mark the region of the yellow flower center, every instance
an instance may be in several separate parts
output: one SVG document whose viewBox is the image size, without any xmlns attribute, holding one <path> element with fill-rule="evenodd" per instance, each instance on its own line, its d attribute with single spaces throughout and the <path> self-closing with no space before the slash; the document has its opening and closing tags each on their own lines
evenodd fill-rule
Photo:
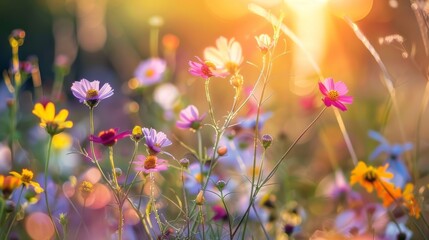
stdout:
<svg viewBox="0 0 429 240">
<path fill-rule="evenodd" d="M 151 77 L 155 74 L 155 70 L 153 69 L 147 69 L 146 73 L 145 71 L 145 76 L 150 78 Z"/>
<path fill-rule="evenodd" d="M 98 95 L 98 91 L 94 89 L 89 89 L 86 94 L 86 98 L 89 99 L 96 97 Z"/>
<path fill-rule="evenodd" d="M 147 157 L 144 163 L 144 168 L 147 169 L 154 169 L 156 166 L 156 162 L 157 158 L 158 157 L 154 156 L 151 155 Z"/>
<path fill-rule="evenodd" d="M 372 169 L 368 170 L 364 175 L 365 182 L 366 181 L 372 183 L 376 181 L 378 177 L 377 173 Z"/>
<path fill-rule="evenodd" d="M 29 170 L 25 169 L 23 169 L 22 172 L 21 178 L 22 182 L 26 183 L 30 183 L 32 181 L 33 177 L 33 172 Z"/>
<path fill-rule="evenodd" d="M 237 70 L 238 65 L 236 63 L 232 62 L 227 62 L 225 65 L 226 68 L 230 74 L 235 74 L 235 73 Z"/>
<path fill-rule="evenodd" d="M 89 195 L 93 190 L 93 184 L 91 182 L 87 181 L 83 181 L 80 186 L 79 189 L 81 194 L 83 198 L 87 198 Z"/>
<path fill-rule="evenodd" d="M 199 173 L 195 175 L 195 180 L 199 183 L 201 183 L 203 180 L 203 175 L 200 173 Z"/>
<path fill-rule="evenodd" d="M 339 95 L 338 91 L 334 90 L 330 90 L 328 93 L 328 97 L 333 101 L 337 101 L 339 96 Z"/>
</svg>

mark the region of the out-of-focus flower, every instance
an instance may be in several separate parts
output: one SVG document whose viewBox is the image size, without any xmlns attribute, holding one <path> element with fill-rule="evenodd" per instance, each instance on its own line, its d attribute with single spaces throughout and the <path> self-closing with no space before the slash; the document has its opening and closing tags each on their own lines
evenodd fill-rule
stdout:
<svg viewBox="0 0 429 240">
<path fill-rule="evenodd" d="M 205 202 L 204 191 L 202 190 L 200 190 L 195 199 L 195 203 L 198 205 L 203 205 Z"/>
<path fill-rule="evenodd" d="M 4 198 L 4 199 L 8 199 L 10 195 L 14 190 L 15 189 L 21 185 L 22 184 L 21 179 L 15 176 L 8 176 L 0 175 L 0 188 L 3 194 Z"/>
<path fill-rule="evenodd" d="M 213 207 L 212 205 L 212 210 L 214 213 L 214 217 L 213 215 L 212 220 L 216 221 L 223 220 L 221 221 L 226 221 L 228 219 L 228 215 L 226 211 L 222 206 L 218 205 L 214 205 Z"/>
<path fill-rule="evenodd" d="M 397 239 L 398 240 L 411 240 L 413 235 L 413 232 L 404 225 L 406 224 L 400 223 L 389 222 L 389 223 L 386 227 L 385 233 L 382 239 L 385 240 Z"/>
<path fill-rule="evenodd" d="M 105 82 L 100 90 L 99 85 L 100 83 L 97 79 L 91 82 L 86 79 L 82 79 L 79 81 L 75 81 L 72 85 L 71 89 L 73 94 L 81 103 L 84 102 L 88 107 L 93 108 L 97 106 L 100 101 L 109 97 L 113 95 L 113 90 L 109 84 Z"/>
<path fill-rule="evenodd" d="M 118 140 L 126 137 L 130 135 L 131 134 L 130 131 L 125 131 L 118 134 L 118 128 L 111 128 L 111 129 L 103 131 L 102 131 L 97 135 L 99 136 L 91 135 L 89 138 L 89 140 L 94 142 L 99 143 L 105 146 L 113 146 Z"/>
<path fill-rule="evenodd" d="M 176 127 L 183 129 L 189 129 L 195 131 L 200 129 L 202 120 L 204 119 L 206 115 L 204 114 L 200 116 L 199 113 L 198 109 L 193 105 L 189 105 L 184 109 L 180 111 L 179 119 L 176 123 Z"/>
<path fill-rule="evenodd" d="M 364 162 L 360 161 L 359 162 L 351 174 L 350 183 L 352 185 L 358 183 L 363 187 L 370 193 L 375 189 L 378 195 L 383 201 L 383 205 L 388 206 L 393 202 L 398 199 L 401 195 L 400 189 L 396 187 L 391 183 L 386 180 L 394 177 L 392 173 L 386 171 L 388 164 L 378 167 L 377 169 L 371 166 L 367 166 Z"/>
<path fill-rule="evenodd" d="M 162 39 L 162 43 L 166 51 L 171 51 L 169 52 L 175 51 L 178 47 L 180 43 L 180 41 L 178 37 L 176 35 L 172 34 L 165 34 Z"/>
<path fill-rule="evenodd" d="M 57 150 L 63 150 L 69 148 L 72 144 L 72 139 L 71 135 L 63 132 L 54 136 L 53 139 L 52 143 L 52 147 Z"/>
<path fill-rule="evenodd" d="M 316 230 L 309 239 L 312 240 L 344 240 L 348 239 L 347 237 L 336 231 L 332 230 L 326 231 Z"/>
<path fill-rule="evenodd" d="M 151 58 L 149 59 L 141 62 L 137 67 L 134 74 L 135 76 L 138 80 L 141 86 L 148 86 L 153 85 L 160 82 L 161 81 L 163 76 L 166 69 L 166 62 L 163 60 L 159 58 Z"/>
<path fill-rule="evenodd" d="M 403 188 L 407 182 L 411 180 L 411 177 L 408 170 L 406 166 L 400 156 L 405 152 L 412 149 L 413 145 L 409 142 L 402 144 L 390 144 L 380 133 L 373 131 L 369 131 L 369 137 L 379 142 L 380 144 L 371 154 L 369 157 L 370 161 L 374 159 L 382 153 L 384 152 L 388 155 L 387 162 L 389 165 L 388 171 L 394 174 L 394 176 L 391 181 L 396 186 Z"/>
<path fill-rule="evenodd" d="M 40 184 L 34 181 L 32 181 L 34 175 L 32 171 L 27 169 L 22 169 L 22 171 L 20 175 L 19 173 L 14 171 L 10 172 L 11 175 L 20 179 L 20 180 L 26 187 L 27 188 L 30 186 L 32 186 L 37 194 L 41 193 L 45 190 L 44 189 L 40 187 Z"/>
<path fill-rule="evenodd" d="M 143 133 L 145 138 L 145 142 L 147 147 L 150 154 L 151 155 L 155 155 L 161 152 L 162 148 L 171 145 L 172 143 L 167 137 L 165 133 L 161 132 L 158 132 L 154 129 L 143 128 Z"/>
<path fill-rule="evenodd" d="M 69 113 L 67 109 L 63 109 L 55 116 L 55 106 L 52 102 L 48 102 L 45 106 L 40 103 L 36 103 L 32 112 L 35 115 L 40 118 L 40 127 L 45 128 L 48 133 L 52 136 L 62 132 L 66 128 L 70 128 L 74 125 L 72 121 L 66 121 Z"/>
<path fill-rule="evenodd" d="M 273 44 L 269 35 L 265 34 L 262 34 L 258 36 L 255 36 L 255 38 L 257 42 L 259 48 L 262 53 L 265 54 L 272 48 Z"/>
<path fill-rule="evenodd" d="M 405 187 L 405 188 L 402 194 L 404 204 L 409 210 L 409 215 L 412 216 L 413 216 L 418 219 L 420 216 L 421 209 L 414 195 L 414 186 L 412 183 L 408 183 Z"/>
<path fill-rule="evenodd" d="M 207 79 L 214 76 L 215 77 L 223 77 L 227 76 L 227 72 L 226 72 L 221 69 L 217 69 L 215 65 L 211 62 L 209 61 L 205 61 L 201 60 L 198 56 L 197 58 L 198 62 L 194 61 L 189 61 L 189 67 L 190 65 L 189 71 L 192 75 L 206 79 Z"/>
<path fill-rule="evenodd" d="M 236 41 L 233 38 L 228 41 L 225 37 L 219 37 L 216 41 L 216 47 L 209 47 L 204 50 L 204 59 L 212 63 L 216 66 L 216 69 L 222 69 L 226 73 L 234 75 L 238 70 L 239 65 L 241 64 L 243 60 L 241 44 Z"/>
<path fill-rule="evenodd" d="M 145 173 L 147 174 L 153 172 L 155 172 L 164 171 L 168 169 L 168 165 L 167 161 L 163 159 L 159 159 L 159 158 L 153 155 L 146 156 L 142 155 L 138 155 L 136 161 L 133 163 L 136 164 L 135 169 L 136 171 L 140 171 Z"/>
<path fill-rule="evenodd" d="M 12 47 L 17 47 L 23 45 L 26 34 L 26 32 L 24 30 L 20 29 L 14 29 L 9 36 L 9 42 Z"/>
<path fill-rule="evenodd" d="M 90 182 L 85 180 L 80 184 L 79 189 L 79 191 L 83 199 L 84 199 L 88 198 L 91 193 L 92 193 L 94 189 L 94 185 Z"/>
<path fill-rule="evenodd" d="M 343 82 L 339 81 L 335 83 L 333 79 L 334 78 L 327 78 L 323 83 L 319 81 L 319 89 L 324 96 L 322 100 L 327 107 L 331 106 L 332 105 L 343 111 L 344 111 L 348 110 L 344 104 L 351 104 L 353 101 L 353 97 L 344 95 L 349 91 L 347 87 Z"/>
</svg>

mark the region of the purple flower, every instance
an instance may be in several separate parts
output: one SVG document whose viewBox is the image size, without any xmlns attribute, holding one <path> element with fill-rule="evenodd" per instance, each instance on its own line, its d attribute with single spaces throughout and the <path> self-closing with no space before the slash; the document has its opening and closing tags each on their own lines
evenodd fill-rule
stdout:
<svg viewBox="0 0 429 240">
<path fill-rule="evenodd" d="M 109 97 L 113 95 L 113 90 L 109 84 L 107 83 L 104 84 L 100 90 L 99 86 L 100 82 L 97 80 L 91 82 L 86 79 L 82 79 L 79 81 L 75 81 L 72 85 L 71 89 L 74 96 L 79 99 L 80 103 L 84 102 L 88 107 L 92 108 L 97 106 L 100 101 Z"/>
<path fill-rule="evenodd" d="M 145 138 L 145 142 L 149 152 L 151 155 L 155 155 L 161 152 L 161 148 L 171 145 L 172 143 L 167 137 L 165 133 L 162 132 L 158 132 L 154 129 L 143 128 L 143 133 Z"/>
<path fill-rule="evenodd" d="M 99 136 L 91 135 L 89 138 L 89 140 L 94 142 L 102 144 L 105 146 L 113 146 L 117 141 L 118 140 L 126 137 L 131 135 L 130 131 L 126 131 L 118 134 L 118 128 L 114 128 L 116 129 L 110 129 L 105 131 L 101 131 L 98 135 Z"/>
<path fill-rule="evenodd" d="M 143 155 L 137 155 L 137 160 L 133 163 L 136 164 L 135 169 L 137 171 L 141 171 L 147 174 L 153 172 L 155 172 L 164 171 L 168 169 L 168 164 L 166 160 L 157 158 L 156 156 L 152 155 L 150 155 L 147 157 Z"/>
<path fill-rule="evenodd" d="M 141 62 L 137 67 L 135 71 L 135 76 L 138 80 L 141 85 L 144 86 L 149 86 L 157 83 L 161 81 L 164 73 L 166 69 L 166 63 L 164 60 L 157 58 L 151 58 L 149 59 Z"/>
<path fill-rule="evenodd" d="M 181 109 L 180 115 L 180 119 L 176 122 L 176 126 L 179 128 L 184 129 L 198 130 L 201 126 L 201 121 L 205 118 L 205 114 L 199 116 L 199 112 L 197 108 L 193 105 L 189 105 L 189 106 L 182 110 Z"/>
</svg>

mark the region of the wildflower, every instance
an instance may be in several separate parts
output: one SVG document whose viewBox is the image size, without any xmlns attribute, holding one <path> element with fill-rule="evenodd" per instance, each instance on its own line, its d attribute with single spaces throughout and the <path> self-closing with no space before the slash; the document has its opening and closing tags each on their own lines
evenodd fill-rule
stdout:
<svg viewBox="0 0 429 240">
<path fill-rule="evenodd" d="M 105 83 L 100 90 L 99 86 L 100 82 L 97 80 L 91 82 L 85 79 L 81 79 L 79 82 L 75 81 L 72 85 L 71 89 L 74 96 L 79 99 L 80 103 L 84 102 L 89 108 L 93 108 L 97 106 L 100 101 L 105 99 L 113 95 L 113 90 L 109 84 Z"/>
<path fill-rule="evenodd" d="M 153 172 L 155 172 L 164 171 L 168 169 L 168 165 L 166 160 L 157 158 L 155 155 L 143 156 L 145 155 L 137 155 L 137 160 L 133 163 L 136 164 L 135 170 L 137 171 L 141 171 L 147 174 Z"/>
<path fill-rule="evenodd" d="M 131 134 L 131 138 L 133 141 L 138 142 L 142 139 L 143 135 L 142 129 L 141 126 L 136 125 L 133 129 Z"/>
<path fill-rule="evenodd" d="M 138 80 L 141 86 L 149 86 L 160 82 L 166 69 L 166 62 L 163 60 L 159 58 L 151 58 L 149 59 L 141 62 L 137 67 L 134 74 L 135 76 Z"/>
<path fill-rule="evenodd" d="M 190 164 L 189 159 L 185 158 L 182 158 L 179 162 L 182 167 L 184 168 L 188 168 L 189 166 L 189 162 Z"/>
<path fill-rule="evenodd" d="M 198 110 L 194 105 L 190 105 L 184 109 L 180 111 L 180 119 L 176 122 L 176 126 L 179 128 L 184 129 L 189 129 L 195 131 L 200 129 L 202 120 L 205 118 L 205 114 L 204 114 L 200 116 Z"/>
<path fill-rule="evenodd" d="M 11 175 L 20 179 L 20 180 L 26 187 L 27 188 L 30 186 L 32 186 L 37 194 L 41 193 L 44 191 L 43 188 L 41 188 L 39 183 L 32 181 L 33 177 L 33 172 L 30 170 L 26 169 L 22 169 L 22 171 L 20 175 L 19 173 L 14 171 L 10 172 Z"/>
<path fill-rule="evenodd" d="M 413 232 L 409 229 L 408 229 L 404 223 L 399 223 L 389 222 L 389 224 L 387 224 L 384 236 L 384 239 L 388 239 L 407 240 L 411 240 L 413 235 Z"/>
<path fill-rule="evenodd" d="M 85 180 L 80 184 L 79 189 L 79 190 L 81 194 L 82 198 L 86 199 L 92 193 L 94 189 L 94 187 L 92 183 L 88 181 Z"/>
<path fill-rule="evenodd" d="M 405 188 L 402 194 L 404 204 L 409 210 L 409 212 L 410 216 L 414 216 L 418 219 L 420 216 L 421 209 L 416 199 L 415 198 L 413 191 L 414 191 L 414 186 L 412 183 L 408 183 L 405 187 Z"/>
<path fill-rule="evenodd" d="M 2 192 L 5 199 L 7 199 L 14 190 L 21 185 L 22 182 L 21 182 L 20 178 L 13 176 L 8 176 L 0 175 L 0 189 Z"/>
<path fill-rule="evenodd" d="M 261 139 L 262 145 L 266 150 L 271 144 L 273 140 L 273 139 L 270 135 L 266 134 L 264 135 L 263 135 Z"/>
<path fill-rule="evenodd" d="M 171 145 L 172 143 L 167 137 L 165 133 L 161 132 L 158 132 L 154 129 L 143 128 L 143 132 L 145 139 L 146 145 L 150 154 L 155 155 L 161 152 L 161 148 Z"/>
<path fill-rule="evenodd" d="M 224 73 L 230 74 L 234 75 L 238 70 L 239 65 L 243 62 L 242 50 L 241 45 L 236 41 L 233 38 L 228 41 L 225 37 L 219 37 L 216 41 L 216 47 L 209 47 L 204 50 L 204 59 L 212 63 L 216 66 L 216 69 L 222 69 Z"/>
<path fill-rule="evenodd" d="M 66 121 L 67 117 L 69 113 L 67 109 L 63 109 L 55 116 L 55 106 L 52 102 L 48 102 L 45 106 L 40 103 L 36 103 L 32 112 L 35 115 L 40 118 L 40 127 L 45 128 L 48 133 L 52 136 L 64 131 L 65 128 L 71 128 L 73 125 L 72 121 Z"/>
<path fill-rule="evenodd" d="M 216 221 L 223 220 L 221 221 L 226 221 L 228 219 L 228 215 L 226 211 L 222 206 L 218 205 L 214 205 L 213 207 L 212 205 L 212 210 L 214 213 L 214 217 L 213 215 L 212 220 Z"/>
<path fill-rule="evenodd" d="M 353 101 L 353 97 L 344 95 L 349 91 L 347 87 L 343 82 L 339 81 L 335 83 L 333 79 L 331 78 L 327 78 L 323 83 L 319 81 L 319 89 L 324 96 L 322 100 L 327 107 L 331 106 L 332 105 L 343 111 L 346 111 L 347 109 L 344 104 L 351 104 Z"/>
<path fill-rule="evenodd" d="M 9 41 L 11 46 L 14 47 L 20 46 L 23 45 L 26 34 L 26 32 L 24 30 L 20 29 L 14 29 L 9 36 Z"/>
<path fill-rule="evenodd" d="M 217 69 L 215 65 L 211 62 L 209 61 L 205 61 L 205 62 L 198 57 L 196 57 L 198 61 L 199 62 L 193 61 L 189 61 L 189 65 L 190 67 L 188 71 L 193 75 L 199 77 L 203 77 L 201 78 L 207 79 L 214 76 L 215 77 L 224 77 L 227 75 L 224 71 Z"/>
<path fill-rule="evenodd" d="M 219 156 L 223 156 L 227 154 L 228 150 L 229 149 L 225 146 L 220 146 L 217 150 L 217 152 Z"/>
<path fill-rule="evenodd" d="M 272 48 L 273 44 L 269 35 L 265 34 L 262 34 L 258 36 L 255 36 L 255 38 L 257 42 L 259 48 L 262 53 L 265 54 Z"/>
<path fill-rule="evenodd" d="M 388 157 L 386 161 L 389 164 L 388 171 L 394 174 L 394 176 L 391 181 L 396 186 L 403 188 L 406 182 L 410 181 L 411 177 L 407 168 L 405 164 L 401 158 L 401 155 L 405 152 L 412 149 L 413 145 L 411 143 L 397 144 L 390 144 L 380 133 L 373 131 L 369 131 L 369 137 L 379 142 L 380 144 L 371 154 L 369 157 L 370 161 L 374 159 L 382 153 L 387 153 Z"/>
<path fill-rule="evenodd" d="M 129 131 L 125 131 L 118 134 L 118 128 L 111 128 L 111 129 L 103 131 L 101 131 L 98 135 L 98 137 L 94 135 L 89 136 L 89 140 L 94 142 L 99 143 L 105 146 L 113 146 L 118 140 L 126 137 L 130 135 L 130 133 Z"/>
<path fill-rule="evenodd" d="M 68 149 L 72 144 L 73 139 L 72 139 L 71 135 L 63 132 L 54 136 L 52 143 L 52 147 L 57 150 L 61 150 Z"/>
<path fill-rule="evenodd" d="M 378 195 L 383 201 L 383 205 L 388 206 L 395 200 L 400 197 L 400 189 L 394 187 L 392 183 L 386 181 L 386 179 L 391 179 L 394 175 L 391 173 L 386 171 L 388 164 L 377 168 L 377 169 L 371 166 L 367 166 L 363 161 L 359 161 L 358 165 L 354 169 L 351 174 L 350 183 L 352 185 L 358 183 L 363 187 L 370 193 L 375 189 Z"/>
<path fill-rule="evenodd" d="M 205 201 L 204 195 L 204 191 L 202 190 L 200 190 L 195 199 L 196 204 L 199 205 L 203 205 Z"/>
</svg>

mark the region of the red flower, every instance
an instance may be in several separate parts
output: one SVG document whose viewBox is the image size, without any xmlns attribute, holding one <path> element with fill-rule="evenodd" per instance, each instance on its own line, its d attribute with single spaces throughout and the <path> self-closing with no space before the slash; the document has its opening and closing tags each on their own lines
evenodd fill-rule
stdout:
<svg viewBox="0 0 429 240">
<path fill-rule="evenodd" d="M 130 135 L 131 135 L 130 131 L 126 131 L 118 134 L 118 128 L 112 128 L 110 129 L 105 131 L 101 131 L 98 135 L 98 137 L 94 135 L 89 136 L 89 140 L 94 142 L 102 144 L 105 146 L 113 146 L 117 141 L 118 140 L 126 137 Z"/>
</svg>

